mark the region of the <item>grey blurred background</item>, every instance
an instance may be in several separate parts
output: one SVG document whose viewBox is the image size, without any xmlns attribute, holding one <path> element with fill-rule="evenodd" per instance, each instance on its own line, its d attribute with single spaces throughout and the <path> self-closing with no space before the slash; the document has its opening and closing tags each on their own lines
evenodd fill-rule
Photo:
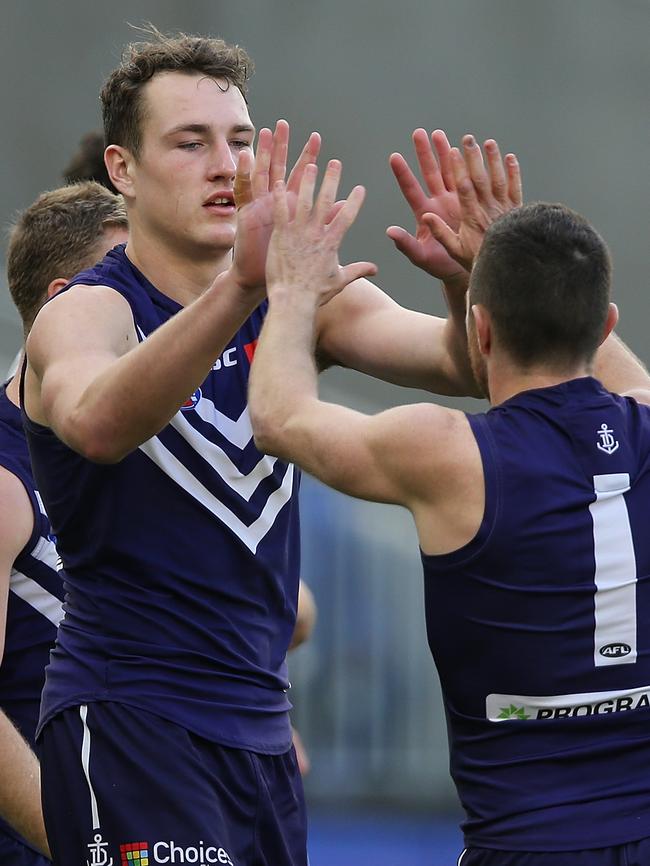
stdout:
<svg viewBox="0 0 650 866">
<path fill-rule="evenodd" d="M 302 2 L 251 0 L 236 3 L 219 0 L 115 0 L 105 4 L 70 1 L 4 0 L 0 39 L 2 140 L 0 157 L 2 225 L 44 189 L 59 185 L 60 174 L 83 132 L 100 125 L 98 91 L 118 59 L 123 43 L 138 37 L 127 25 L 151 21 L 163 30 L 209 33 L 246 46 L 257 64 L 250 91 L 251 115 L 259 128 L 283 116 L 291 123 L 294 154 L 313 128 L 323 133 L 325 156 L 343 159 L 345 188 L 361 182 L 369 188 L 367 202 L 346 246 L 346 258 L 370 258 L 380 266 L 378 281 L 401 304 L 443 314 L 437 285 L 400 256 L 383 234 L 388 224 L 412 225 L 387 164 L 389 154 L 397 149 L 411 159 L 410 133 L 415 127 L 444 128 L 455 143 L 465 131 L 498 139 L 503 149 L 517 152 L 523 169 L 526 199 L 561 200 L 588 216 L 610 244 L 615 264 L 615 298 L 621 309 L 620 335 L 647 361 L 647 255 L 650 220 L 649 0 L 397 0 Z M 311 753 L 313 768 L 306 785 L 311 802 L 317 805 L 384 804 L 432 812 L 456 808 L 447 773 L 446 737 L 435 672 L 428 656 L 421 606 L 422 588 L 415 536 L 404 512 L 350 501 L 307 480 L 304 487 L 304 574 L 315 593 L 321 615 L 314 639 L 291 660 L 296 720 Z M 423 396 L 343 371 L 330 371 L 322 378 L 326 396 L 371 411 Z M 0 363 L 7 364 L 21 343 L 17 320 L 5 291 L 0 296 Z"/>
</svg>

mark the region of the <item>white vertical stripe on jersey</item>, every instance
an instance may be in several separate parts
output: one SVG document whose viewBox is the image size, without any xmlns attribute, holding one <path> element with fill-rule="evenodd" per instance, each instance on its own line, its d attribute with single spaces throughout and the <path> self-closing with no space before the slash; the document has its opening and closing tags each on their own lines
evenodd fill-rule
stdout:
<svg viewBox="0 0 650 866">
<path fill-rule="evenodd" d="M 64 614 L 62 601 L 42 587 L 38 582 L 14 569 L 11 573 L 10 582 L 10 590 L 49 620 L 54 626 L 58 626 Z"/>
<path fill-rule="evenodd" d="M 90 793 L 93 830 L 100 829 L 97 801 L 90 777 L 90 769 L 89 765 L 90 759 L 90 732 L 87 723 L 87 705 L 81 705 L 79 709 L 83 728 L 83 734 L 81 754 L 82 765 Z"/>
<path fill-rule="evenodd" d="M 589 507 L 593 522 L 596 590 L 594 600 L 595 608 L 594 657 L 595 667 L 635 663 L 637 659 L 636 562 L 632 534 L 624 495 L 630 488 L 630 477 L 626 472 L 593 476 L 596 499 Z M 629 653 L 617 654 L 616 647 L 629 646 Z M 607 647 L 612 648 L 612 654 L 603 655 L 600 651 Z"/>
<path fill-rule="evenodd" d="M 254 554 L 258 545 L 272 526 L 280 510 L 290 500 L 293 483 L 293 464 L 288 466 L 281 484 L 268 498 L 257 519 L 248 526 L 242 521 L 199 481 L 162 443 L 156 436 L 139 445 L 140 450 L 145 454 L 171 479 L 190 495 L 204 506 L 232 531 Z M 238 493 L 241 491 L 226 478 L 222 480 Z"/>
</svg>

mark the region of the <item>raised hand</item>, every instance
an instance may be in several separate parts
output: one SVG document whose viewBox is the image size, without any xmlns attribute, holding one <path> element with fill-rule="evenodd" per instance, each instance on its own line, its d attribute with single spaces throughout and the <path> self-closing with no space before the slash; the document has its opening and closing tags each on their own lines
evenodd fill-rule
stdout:
<svg viewBox="0 0 650 866">
<path fill-rule="evenodd" d="M 415 217 L 416 225 L 415 236 L 400 226 L 392 226 L 387 229 L 387 235 L 392 239 L 396 246 L 413 264 L 439 279 L 448 280 L 462 276 L 464 271 L 432 234 L 428 224 L 423 218 L 425 214 L 435 213 L 453 229 L 457 229 L 460 222 L 460 207 L 456 191 L 454 174 L 450 157 L 451 149 L 445 133 L 441 130 L 434 130 L 430 139 L 426 131 L 420 128 L 414 131 L 412 138 L 419 167 L 427 192 L 423 188 L 403 156 L 397 152 L 391 155 L 390 164 L 398 184 Z"/>
<path fill-rule="evenodd" d="M 479 146 L 473 136 L 467 134 L 462 140 L 463 154 L 456 148 L 450 149 L 450 160 L 460 207 L 460 224 L 455 226 L 435 211 L 423 215 L 422 220 L 430 230 L 435 239 L 443 245 L 448 254 L 467 270 L 470 270 L 487 229 L 496 218 L 522 203 L 522 193 L 521 176 L 518 162 L 514 154 L 509 154 L 502 160 L 498 145 L 492 138 L 484 142 L 487 170 Z"/>
<path fill-rule="evenodd" d="M 289 123 L 279 119 L 273 132 L 265 127 L 259 134 L 255 158 L 249 149 L 243 150 L 240 155 L 234 184 L 235 203 L 238 209 L 237 232 L 233 255 L 233 269 L 236 281 L 245 288 L 260 289 L 265 285 L 265 269 L 268 246 L 273 228 L 273 187 L 279 181 L 285 181 L 289 140 Z M 289 176 L 287 188 L 290 195 L 296 196 L 306 166 L 315 162 L 319 155 L 321 139 L 318 133 L 311 133 Z"/>
<path fill-rule="evenodd" d="M 273 189 L 274 228 L 268 252 L 266 271 L 268 296 L 272 298 L 275 292 L 290 291 L 318 305 L 326 303 L 352 281 L 376 273 L 376 266 L 368 262 L 356 262 L 343 267 L 339 265 L 338 252 L 344 236 L 357 217 L 365 196 L 364 187 L 356 186 L 340 206 L 334 217 L 331 216 L 341 175 L 341 162 L 332 159 L 328 164 L 317 198 L 313 201 L 318 167 L 309 163 L 303 170 L 293 217 L 289 201 L 289 184 L 285 185 L 281 180 L 276 182 Z"/>
</svg>

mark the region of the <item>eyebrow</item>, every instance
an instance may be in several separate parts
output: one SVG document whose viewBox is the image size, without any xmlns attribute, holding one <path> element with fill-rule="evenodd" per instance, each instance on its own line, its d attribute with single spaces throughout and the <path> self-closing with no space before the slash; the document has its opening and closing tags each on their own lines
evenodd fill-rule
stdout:
<svg viewBox="0 0 650 866">
<path fill-rule="evenodd" d="M 180 124 L 174 127 L 166 133 L 166 137 L 170 137 L 181 132 L 191 132 L 206 135 L 210 133 L 211 128 L 208 124 L 194 123 L 188 124 Z M 255 128 L 251 124 L 240 124 L 231 128 L 230 133 L 255 133 Z"/>
</svg>

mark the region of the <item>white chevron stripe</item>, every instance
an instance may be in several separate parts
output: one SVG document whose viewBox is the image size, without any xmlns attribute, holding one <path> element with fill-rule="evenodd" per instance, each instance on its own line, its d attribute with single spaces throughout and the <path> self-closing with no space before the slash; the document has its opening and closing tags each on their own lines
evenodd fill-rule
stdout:
<svg viewBox="0 0 650 866">
<path fill-rule="evenodd" d="M 232 444 L 242 450 L 252 440 L 253 434 L 247 405 L 237 421 L 233 420 L 219 411 L 211 400 L 203 396 L 193 410 L 206 422 L 213 426 Z"/>
<path fill-rule="evenodd" d="M 290 498 L 293 484 L 293 465 L 289 465 L 283 479 L 281 486 L 270 495 L 258 518 L 249 527 L 245 524 L 195 477 L 160 441 L 156 436 L 139 446 L 140 450 L 150 458 L 164 473 L 205 507 L 223 523 L 255 554 L 257 547 L 274 523 L 279 512 Z"/>
<path fill-rule="evenodd" d="M 10 590 L 44 616 L 54 625 L 58 626 L 64 614 L 62 603 L 60 599 L 50 593 L 34 580 L 16 570 L 12 570 L 10 581 Z"/>
<path fill-rule="evenodd" d="M 202 395 L 201 399 L 193 409 L 205 422 L 210 424 L 216 429 L 232 444 L 242 450 L 251 440 L 253 435 L 247 405 L 238 419 L 234 420 L 219 411 L 210 399 Z M 145 341 L 147 337 L 140 327 L 136 326 L 141 341 Z M 183 413 L 179 411 L 178 416 L 183 417 Z"/>
<path fill-rule="evenodd" d="M 196 453 L 215 469 L 226 483 L 245 500 L 249 501 L 251 497 L 261 482 L 272 474 L 274 465 L 277 459 L 267 456 L 263 456 L 248 475 L 244 475 L 230 459 L 220 447 L 206 439 L 203 435 L 196 431 L 180 411 L 169 422 L 188 443 Z M 149 442 L 158 441 L 157 437 L 153 437 Z"/>
</svg>

